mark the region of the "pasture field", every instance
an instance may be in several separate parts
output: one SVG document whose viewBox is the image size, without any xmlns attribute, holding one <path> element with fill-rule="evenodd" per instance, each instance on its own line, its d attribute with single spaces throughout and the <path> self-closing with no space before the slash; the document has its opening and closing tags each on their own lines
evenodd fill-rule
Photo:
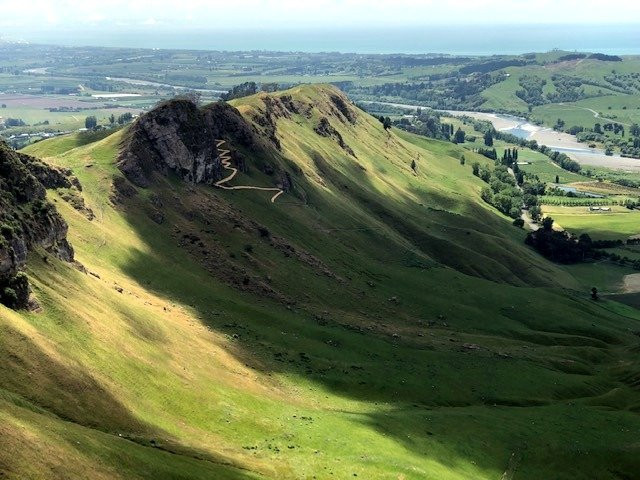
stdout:
<svg viewBox="0 0 640 480">
<path fill-rule="evenodd" d="M 518 150 L 518 161 L 531 163 L 528 165 L 519 165 L 519 168 L 526 173 L 534 174 L 538 176 L 542 182 L 549 183 L 554 183 L 557 175 L 559 178 L 559 183 L 563 184 L 588 180 L 588 177 L 572 172 L 563 169 L 556 164 L 547 156 L 539 152 L 525 148 L 516 147 Z M 501 159 L 504 148 L 498 148 L 498 155 Z M 514 146 L 509 146 L 506 148 L 514 148 Z"/>
<path fill-rule="evenodd" d="M 640 260 L 640 246 L 636 245 L 627 245 L 620 247 L 616 248 L 606 249 L 606 251 L 610 253 L 614 253 L 622 257 L 627 257 L 633 261 Z"/>
<path fill-rule="evenodd" d="M 575 125 L 593 129 L 596 122 L 602 124 L 611 122 L 624 124 L 626 128 L 634 123 L 640 123 L 640 95 L 625 95 L 619 94 L 587 99 L 569 103 L 541 105 L 533 110 L 533 119 L 541 121 L 546 125 L 554 125 L 559 117 L 565 121 L 567 128 Z"/>
<path fill-rule="evenodd" d="M 593 239 L 609 239 L 614 240 L 619 239 L 624 240 L 629 237 L 640 234 L 640 211 L 632 210 L 619 206 L 611 206 L 612 212 L 604 212 L 598 211 L 590 212 L 586 206 L 576 207 L 545 205 L 543 207 L 543 213 L 547 216 L 551 216 L 559 226 L 574 234 L 588 233 Z"/>
<path fill-rule="evenodd" d="M 590 192 L 607 195 L 625 195 L 629 197 L 640 197 L 640 188 L 630 187 L 607 181 L 588 180 L 590 181 L 579 181 L 573 182 L 570 186 L 574 187 L 579 191 Z"/>
<path fill-rule="evenodd" d="M 112 99 L 96 99 L 89 96 L 46 95 L 0 94 L 0 123 L 4 123 L 8 119 L 20 119 L 28 125 L 8 127 L 1 131 L 3 135 L 7 137 L 16 134 L 42 132 L 59 132 L 74 131 L 85 127 L 85 117 L 90 116 L 96 116 L 99 125 L 109 125 L 109 118 L 112 114 L 117 119 L 121 114 L 128 113 L 138 115 L 147 110 L 159 100 L 155 97 L 146 96 Z"/>
</svg>

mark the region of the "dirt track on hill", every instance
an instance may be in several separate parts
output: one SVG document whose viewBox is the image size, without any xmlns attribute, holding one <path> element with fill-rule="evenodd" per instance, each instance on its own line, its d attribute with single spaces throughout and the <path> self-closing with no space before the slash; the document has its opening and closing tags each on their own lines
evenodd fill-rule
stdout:
<svg viewBox="0 0 640 480">
<path fill-rule="evenodd" d="M 233 179 L 238 174 L 238 169 L 231 166 L 231 162 L 230 151 L 227 149 L 220 149 L 220 159 L 224 168 L 231 171 L 231 174 L 215 183 L 215 186 L 227 190 L 248 190 L 271 191 L 278 192 L 271 197 L 271 203 L 275 203 L 275 201 L 280 195 L 284 193 L 284 190 L 276 187 L 241 186 L 227 186 L 225 184 Z M 224 140 L 216 140 L 216 147 L 220 147 L 227 142 Z"/>
</svg>

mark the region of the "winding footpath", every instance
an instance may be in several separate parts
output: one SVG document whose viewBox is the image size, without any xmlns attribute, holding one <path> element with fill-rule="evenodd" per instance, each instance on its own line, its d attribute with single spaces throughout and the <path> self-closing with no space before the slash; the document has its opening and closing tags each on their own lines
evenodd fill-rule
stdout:
<svg viewBox="0 0 640 480">
<path fill-rule="evenodd" d="M 231 172 L 231 174 L 215 183 L 215 186 L 227 190 L 249 190 L 270 191 L 277 192 L 271 198 L 271 203 L 274 203 L 277 198 L 284 193 L 284 190 L 276 187 L 267 187 L 249 186 L 245 185 L 241 186 L 229 186 L 225 184 L 232 180 L 238 172 L 238 169 L 232 166 L 230 152 L 228 149 L 221 149 L 220 147 L 226 143 L 225 140 L 216 140 L 216 146 L 220 152 L 219 157 L 223 167 Z"/>
</svg>

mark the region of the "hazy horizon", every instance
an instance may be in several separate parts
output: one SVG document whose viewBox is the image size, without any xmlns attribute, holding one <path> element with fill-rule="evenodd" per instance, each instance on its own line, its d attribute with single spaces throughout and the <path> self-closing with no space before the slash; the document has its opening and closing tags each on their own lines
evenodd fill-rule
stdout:
<svg viewBox="0 0 640 480">
<path fill-rule="evenodd" d="M 466 54 L 517 53 L 555 49 L 590 50 L 621 54 L 640 53 L 640 2 L 620 0 L 613 9 L 606 3 L 592 0 L 540 1 L 509 0 L 459 0 L 454 6 L 434 0 L 397 0 L 393 2 L 373 2 L 362 0 L 321 0 L 305 3 L 292 0 L 238 0 L 231 2 L 196 0 L 171 1 L 115 0 L 103 3 L 90 3 L 77 0 L 26 0 L 19 2 L 0 0 L 0 30 L 6 38 L 31 42 L 81 46 L 137 47 L 179 49 L 232 50 L 331 51 L 366 53 L 443 53 Z"/>
<path fill-rule="evenodd" d="M 516 33 L 504 26 L 458 25 L 434 25 L 425 27 L 345 28 L 297 28 L 276 30 L 266 29 L 227 29 L 137 28 L 125 27 L 81 29 L 68 27 L 51 30 L 27 30 L 21 35 L 4 35 L 5 39 L 32 43 L 74 46 L 90 46 L 171 49 L 240 51 L 284 51 L 319 52 L 408 54 L 431 53 L 465 55 L 517 54 L 557 49 L 571 51 L 589 51 L 622 55 L 640 54 L 640 31 L 634 25 L 572 25 L 544 24 L 518 25 Z"/>
</svg>

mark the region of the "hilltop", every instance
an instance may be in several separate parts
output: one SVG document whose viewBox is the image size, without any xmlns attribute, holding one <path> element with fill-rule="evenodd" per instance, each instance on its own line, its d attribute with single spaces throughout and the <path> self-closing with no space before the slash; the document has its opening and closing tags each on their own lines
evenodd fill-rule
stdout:
<svg viewBox="0 0 640 480">
<path fill-rule="evenodd" d="M 630 479 L 638 468 L 638 337 L 640 312 L 612 301 L 592 302 L 569 271 L 548 262 L 524 245 L 525 232 L 479 198 L 484 183 L 472 174 L 470 163 L 490 161 L 455 145 L 391 130 L 352 104 L 339 90 L 328 86 L 301 86 L 286 91 L 265 93 L 199 108 L 185 100 L 171 100 L 137 120 L 130 128 L 88 145 L 77 146 L 63 137 L 36 143 L 24 151 L 56 169 L 67 169 L 79 180 L 84 208 L 64 200 L 65 188 L 50 188 L 46 194 L 69 226 L 67 236 L 83 269 L 52 257 L 45 262 L 37 244 L 24 267 L 42 311 L 38 313 L 0 307 L 0 470 L 6 478 L 193 478 L 212 479 L 385 478 L 492 479 L 517 470 L 517 478 Z M 219 153 L 224 147 L 240 172 L 224 185 L 277 188 L 285 191 L 272 203 L 272 192 L 214 188 L 228 173 Z"/>
</svg>

